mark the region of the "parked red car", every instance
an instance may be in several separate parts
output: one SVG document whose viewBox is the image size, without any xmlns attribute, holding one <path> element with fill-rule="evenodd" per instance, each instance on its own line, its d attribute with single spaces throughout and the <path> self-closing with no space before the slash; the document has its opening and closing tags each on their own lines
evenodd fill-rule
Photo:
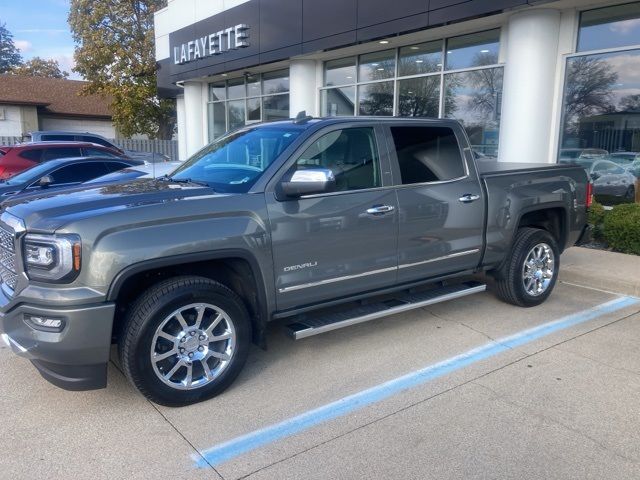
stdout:
<svg viewBox="0 0 640 480">
<path fill-rule="evenodd" d="M 38 142 L 19 144 L 11 146 L 0 146 L 0 179 L 6 179 L 38 164 L 57 158 L 80 157 L 94 156 L 126 158 L 122 153 L 113 149 L 100 145 L 87 142 L 58 142 L 46 141 L 44 142 Z"/>
</svg>

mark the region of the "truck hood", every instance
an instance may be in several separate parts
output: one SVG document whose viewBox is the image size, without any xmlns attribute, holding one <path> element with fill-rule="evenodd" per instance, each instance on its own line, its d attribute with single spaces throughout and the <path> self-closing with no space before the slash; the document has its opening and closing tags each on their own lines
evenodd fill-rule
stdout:
<svg viewBox="0 0 640 480">
<path fill-rule="evenodd" d="M 18 195 L 14 197 L 9 197 L 0 204 L 0 208 L 24 220 L 28 230 L 35 231 L 52 232 L 73 221 L 89 217 L 102 215 L 114 211 L 132 208 L 164 204 L 171 202 L 202 197 L 223 196 L 223 194 L 216 194 L 211 188 L 189 183 L 178 183 L 153 179 L 139 179 L 128 182 L 100 185 L 89 185 L 66 189 Z"/>
</svg>

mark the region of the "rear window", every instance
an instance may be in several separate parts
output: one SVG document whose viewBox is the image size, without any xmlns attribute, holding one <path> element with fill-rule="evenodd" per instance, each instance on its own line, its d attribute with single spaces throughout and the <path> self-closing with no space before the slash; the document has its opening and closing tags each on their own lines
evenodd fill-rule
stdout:
<svg viewBox="0 0 640 480">
<path fill-rule="evenodd" d="M 42 161 L 45 161 L 60 158 L 78 157 L 81 156 L 81 152 L 79 148 L 64 147 L 62 148 L 49 148 L 44 150 L 42 158 Z"/>
<path fill-rule="evenodd" d="M 45 134 L 40 137 L 42 141 L 72 141 L 75 139 L 75 135 L 55 134 Z"/>
<path fill-rule="evenodd" d="M 85 156 L 97 156 L 113 158 L 120 158 L 115 154 L 110 151 L 105 149 L 93 148 L 83 148 Z"/>
<path fill-rule="evenodd" d="M 19 155 L 19 157 L 32 161 L 39 162 L 41 158 L 42 153 L 42 149 L 31 149 L 23 151 Z"/>
<path fill-rule="evenodd" d="M 107 147 L 113 148 L 113 145 L 105 140 L 101 139 L 101 138 L 88 135 L 82 135 L 78 138 L 82 141 L 93 143 Z"/>
<path fill-rule="evenodd" d="M 402 184 L 416 184 L 451 180 L 464 177 L 466 172 L 457 140 L 452 129 L 444 127 L 401 126 L 397 127 L 390 127 L 396 149 Z"/>
</svg>

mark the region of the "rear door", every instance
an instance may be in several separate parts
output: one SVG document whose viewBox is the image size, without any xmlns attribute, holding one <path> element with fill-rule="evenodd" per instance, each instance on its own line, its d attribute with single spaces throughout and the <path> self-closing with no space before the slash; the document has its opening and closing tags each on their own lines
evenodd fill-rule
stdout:
<svg viewBox="0 0 640 480">
<path fill-rule="evenodd" d="M 352 126 L 335 125 L 315 134 L 298 151 L 269 186 L 266 195 L 271 231 L 278 309 L 282 310 L 346 296 L 391 285 L 396 281 L 397 223 L 397 201 L 390 174 L 387 154 L 381 155 L 380 138 L 374 127 L 363 127 L 359 123 Z M 293 199 L 277 199 L 273 190 L 282 177 L 294 170 L 313 168 L 331 169 L 337 181 L 336 191 Z"/>
<path fill-rule="evenodd" d="M 399 208 L 398 263 L 398 278 L 399 282 L 417 280 L 475 268 L 480 261 L 483 244 L 483 226 L 485 211 L 483 194 L 471 155 L 470 149 L 462 150 L 460 146 L 463 135 L 454 125 L 447 126 L 440 123 L 422 124 L 415 123 L 389 123 L 387 141 L 390 148 L 394 178 L 396 184 Z"/>
</svg>

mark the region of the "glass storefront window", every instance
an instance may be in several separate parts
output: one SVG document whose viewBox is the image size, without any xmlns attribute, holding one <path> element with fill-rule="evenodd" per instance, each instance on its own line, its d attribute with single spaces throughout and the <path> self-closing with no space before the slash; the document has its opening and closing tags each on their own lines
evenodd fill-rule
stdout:
<svg viewBox="0 0 640 480">
<path fill-rule="evenodd" d="M 260 98 L 248 98 L 247 101 L 247 122 L 259 122 L 261 119 L 261 103 Z"/>
<path fill-rule="evenodd" d="M 269 121 L 286 119 L 290 117 L 289 110 L 289 94 L 278 95 L 263 97 L 263 121 Z"/>
<path fill-rule="evenodd" d="M 582 158 L 588 155 L 587 149 L 601 149 L 607 154 L 617 152 L 640 152 L 640 49 L 603 54 L 578 56 L 568 59 L 565 85 L 561 148 L 559 154 L 559 161 L 565 161 L 573 155 Z"/>
<path fill-rule="evenodd" d="M 227 80 L 227 93 L 229 99 L 235 99 L 242 98 L 246 97 L 245 82 L 244 78 L 239 78 L 235 79 Z"/>
<path fill-rule="evenodd" d="M 436 41 L 399 48 L 398 75 L 403 76 L 437 72 L 442 70 L 442 41 Z"/>
<path fill-rule="evenodd" d="M 440 91 L 440 75 L 407 79 L 398 81 L 398 115 L 403 116 L 438 117 L 439 113 Z"/>
<path fill-rule="evenodd" d="M 583 12 L 580 19 L 580 28 L 578 40 L 578 52 L 636 45 L 640 45 L 640 2 L 596 9 Z"/>
<path fill-rule="evenodd" d="M 395 50 L 385 50 L 387 51 L 378 52 L 362 55 L 359 58 L 359 66 L 358 81 L 363 82 L 379 80 L 395 77 Z"/>
<path fill-rule="evenodd" d="M 394 85 L 392 81 L 387 81 L 360 85 L 358 88 L 359 115 L 384 116 L 389 116 L 393 115 L 393 107 Z"/>
<path fill-rule="evenodd" d="M 321 116 L 349 116 L 355 114 L 355 89 L 354 85 L 349 87 L 344 87 L 327 89 L 321 91 Z"/>
<path fill-rule="evenodd" d="M 262 75 L 263 83 L 263 94 L 268 95 L 287 92 L 289 91 L 289 75 L 288 70 L 281 70 L 279 71 L 266 73 Z"/>
<path fill-rule="evenodd" d="M 489 156 L 496 156 L 498 147 L 503 75 L 503 67 L 476 70 L 445 75 L 444 82 L 444 117 L 458 119 L 465 127 L 474 151 Z"/>
<path fill-rule="evenodd" d="M 210 84 L 209 96 L 209 100 L 211 101 L 226 100 L 226 85 L 223 81 L 219 83 Z"/>
<path fill-rule="evenodd" d="M 489 31 L 456 37 L 447 40 L 446 63 L 446 68 L 449 70 L 493 65 L 498 63 L 499 44 L 500 30 L 491 30 Z"/>
<path fill-rule="evenodd" d="M 289 118 L 289 82 L 288 69 L 271 72 L 249 75 L 216 82 L 209 84 L 208 125 L 209 140 L 211 141 L 229 131 L 250 122 L 269 121 Z"/>
<path fill-rule="evenodd" d="M 328 86 L 351 84 L 355 83 L 356 73 L 356 61 L 355 57 L 333 60 L 325 62 L 325 85 Z"/>
</svg>

